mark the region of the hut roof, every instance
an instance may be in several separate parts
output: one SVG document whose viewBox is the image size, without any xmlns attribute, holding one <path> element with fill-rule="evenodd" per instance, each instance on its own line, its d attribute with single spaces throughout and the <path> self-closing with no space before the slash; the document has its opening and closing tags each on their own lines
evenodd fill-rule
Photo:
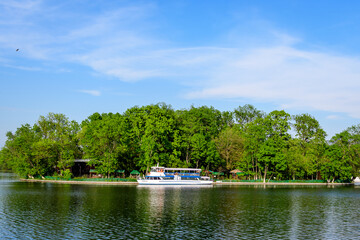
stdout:
<svg viewBox="0 0 360 240">
<path fill-rule="evenodd" d="M 139 175 L 141 173 L 139 171 L 135 170 L 134 170 L 129 174 L 134 175 Z"/>
<path fill-rule="evenodd" d="M 235 170 L 230 171 L 230 173 L 235 174 L 236 174 L 241 172 L 243 172 L 237 169 L 233 169 Z"/>
</svg>

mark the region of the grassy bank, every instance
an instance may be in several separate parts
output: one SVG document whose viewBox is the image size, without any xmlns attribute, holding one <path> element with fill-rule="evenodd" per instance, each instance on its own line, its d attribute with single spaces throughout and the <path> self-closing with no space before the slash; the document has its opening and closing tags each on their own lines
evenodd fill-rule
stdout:
<svg viewBox="0 0 360 240">
<path fill-rule="evenodd" d="M 58 177 L 45 177 L 45 179 L 21 179 L 21 181 L 34 182 L 62 183 L 65 184 L 107 184 L 118 185 L 116 184 L 123 185 L 138 185 L 136 179 L 132 178 L 82 178 L 66 179 Z M 214 185 L 351 185 L 354 183 L 348 182 L 342 182 L 328 183 L 322 180 L 289 180 L 277 181 L 275 180 L 263 182 L 262 180 L 230 180 L 227 179 L 223 180 L 218 180 L 214 181 Z"/>
<path fill-rule="evenodd" d="M 46 176 L 44 180 L 52 180 L 59 181 L 57 180 L 64 181 L 75 181 L 96 182 L 136 182 L 138 181 L 134 178 L 64 178 L 60 177 Z M 44 179 L 40 179 L 38 180 L 42 180 Z"/>
<path fill-rule="evenodd" d="M 352 185 L 353 183 L 349 181 L 343 181 L 339 180 L 334 182 L 335 183 L 329 183 L 325 180 L 270 180 L 266 180 L 265 184 L 262 180 L 235 180 L 226 179 L 222 180 L 216 180 L 214 183 L 218 185 Z"/>
<path fill-rule="evenodd" d="M 327 181 L 325 180 L 266 180 L 266 183 L 290 183 L 288 184 L 295 183 L 325 183 L 326 185 Z M 238 180 L 228 179 L 220 180 L 220 181 L 225 182 L 238 182 L 247 183 L 245 182 L 252 183 L 263 183 L 263 180 L 259 179 L 260 180 Z M 350 183 L 350 181 L 347 181 L 337 180 L 333 183 Z"/>
</svg>

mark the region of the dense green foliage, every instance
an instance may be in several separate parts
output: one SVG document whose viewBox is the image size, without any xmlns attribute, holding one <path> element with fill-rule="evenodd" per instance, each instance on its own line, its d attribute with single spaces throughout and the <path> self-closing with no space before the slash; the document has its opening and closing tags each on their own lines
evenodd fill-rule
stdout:
<svg viewBox="0 0 360 240">
<path fill-rule="evenodd" d="M 70 169 L 74 159 L 85 158 L 91 159 L 90 164 L 96 167 L 97 171 L 104 176 L 111 177 L 115 170 L 124 169 L 128 173 L 135 169 L 146 172 L 156 164 L 169 167 L 191 167 L 224 172 L 228 174 L 233 169 L 241 169 L 243 178 L 266 181 L 268 179 L 290 179 L 294 180 L 305 179 L 324 179 L 328 181 L 347 180 L 358 175 L 360 167 L 360 125 L 352 127 L 334 136 L 329 143 L 325 140 L 326 134 L 315 118 L 307 114 L 291 116 L 284 111 L 273 111 L 267 114 L 250 105 L 240 106 L 232 112 L 221 112 L 213 108 L 204 106 L 175 111 L 167 104 L 158 104 L 140 107 L 134 106 L 123 113 L 94 113 L 80 124 L 69 120 L 62 114 L 50 114 L 45 117 L 41 116 L 33 126 L 26 124 L 17 129 L 15 133 L 7 132 L 7 141 L 0 153 L 0 167 L 13 170 L 22 176 L 30 177 L 55 176 L 71 177 Z"/>
<path fill-rule="evenodd" d="M 79 124 L 74 121 L 70 121 L 62 114 L 55 114 L 51 113 L 46 117 L 41 116 L 36 124 L 32 127 L 28 124 L 22 126 L 14 133 L 8 132 L 5 147 L 1 150 L 0 161 L 8 168 L 10 168 L 22 176 L 41 176 L 58 172 L 61 176 L 73 163 L 73 159 L 82 157 L 82 151 L 79 145 L 77 135 L 80 130 Z"/>
</svg>

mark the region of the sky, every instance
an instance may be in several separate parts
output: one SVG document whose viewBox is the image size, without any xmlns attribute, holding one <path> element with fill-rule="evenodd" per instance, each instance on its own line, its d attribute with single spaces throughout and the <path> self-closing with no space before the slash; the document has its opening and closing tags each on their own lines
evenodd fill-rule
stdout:
<svg viewBox="0 0 360 240">
<path fill-rule="evenodd" d="M 211 106 L 222 111 L 231 111 L 248 103 L 268 113 L 274 110 L 284 110 L 292 115 L 307 113 L 316 118 L 328 135 L 328 139 L 351 126 L 360 124 L 360 2 L 355 0 L 343 2 L 335 0 L 301 0 L 297 1 L 285 0 L 229 0 L 225 1 L 211 0 L 149 0 L 143 1 L 101 0 L 0 0 L 0 147 L 4 146 L 7 131 L 13 132 L 23 124 L 33 125 L 39 118 L 51 112 L 64 114 L 71 120 L 80 122 L 94 113 L 123 112 L 134 106 L 141 106 L 163 102 L 175 109 L 188 109 L 192 106 Z"/>
</svg>

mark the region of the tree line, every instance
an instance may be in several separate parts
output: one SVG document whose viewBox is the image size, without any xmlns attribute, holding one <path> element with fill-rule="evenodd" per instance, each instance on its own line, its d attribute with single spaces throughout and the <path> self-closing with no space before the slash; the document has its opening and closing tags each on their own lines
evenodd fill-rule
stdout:
<svg viewBox="0 0 360 240">
<path fill-rule="evenodd" d="M 39 120 L 32 126 L 28 124 L 23 125 L 14 132 L 8 132 L 5 145 L 0 152 L 0 165 L 4 168 L 10 169 L 22 176 L 32 176 L 36 177 L 66 174 L 74 163 L 73 159 L 90 158 L 89 163 L 105 176 L 110 177 L 117 169 L 124 169 L 128 172 L 135 169 L 145 173 L 153 166 L 157 164 L 168 167 L 191 167 L 228 173 L 234 169 L 238 169 L 249 179 L 314 179 L 323 179 L 328 181 L 349 180 L 354 176 L 359 175 L 360 165 L 360 125 L 353 126 L 332 137 L 330 141 L 326 141 L 326 133 L 315 118 L 308 114 L 291 115 L 282 110 L 276 110 L 267 114 L 251 105 L 240 106 L 233 111 L 220 111 L 212 107 L 203 106 L 180 110 L 175 110 L 169 105 L 161 103 L 139 107 L 137 106 L 127 109 L 124 113 L 94 113 L 79 124 L 75 121 L 71 121 L 63 114 L 50 113 L 46 116 L 40 116 Z"/>
</svg>

